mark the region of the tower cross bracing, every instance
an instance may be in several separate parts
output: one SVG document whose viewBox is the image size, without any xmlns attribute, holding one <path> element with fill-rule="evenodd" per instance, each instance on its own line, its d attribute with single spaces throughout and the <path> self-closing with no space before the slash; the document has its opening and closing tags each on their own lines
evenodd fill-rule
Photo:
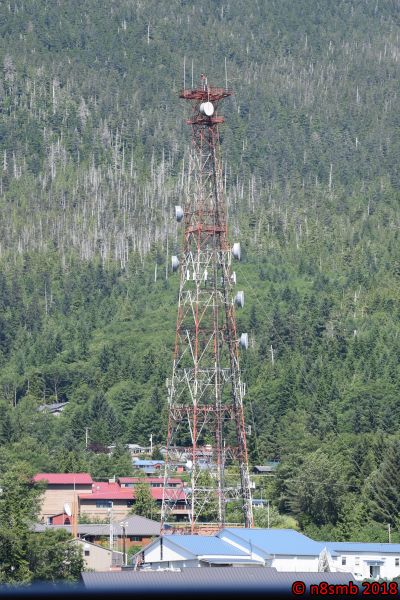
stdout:
<svg viewBox="0 0 400 600">
<path fill-rule="evenodd" d="M 234 499 L 241 501 L 244 525 L 250 528 L 253 524 L 252 504 L 243 405 L 245 387 L 241 379 L 239 359 L 241 345 L 247 348 L 247 333 L 238 338 L 236 326 L 235 306 L 243 306 L 244 298 L 242 290 L 234 296 L 236 276 L 232 268 L 232 259 L 240 259 L 240 244 L 231 245 L 228 240 L 227 215 L 223 192 L 219 129 L 224 120 L 218 113 L 220 102 L 231 94 L 230 90 L 209 87 L 206 77 L 202 77 L 201 84 L 197 89 L 185 89 L 179 95 L 191 104 L 191 115 L 188 121 L 192 128 L 192 142 L 187 194 L 183 206 L 176 206 L 176 218 L 184 224 L 183 247 L 179 256 L 172 257 L 173 270 L 179 270 L 180 278 L 178 308 L 172 376 L 168 381 L 168 426 L 164 489 L 161 518 L 162 527 L 176 519 L 183 499 L 187 500 L 190 532 L 195 532 L 197 524 L 211 516 L 222 526 L 225 522 L 226 503 Z M 168 488 L 168 480 L 173 472 L 174 457 L 182 446 L 189 447 L 189 459 L 187 464 L 190 474 L 190 482 L 186 488 Z M 239 485 L 226 485 L 226 465 L 236 466 Z"/>
</svg>

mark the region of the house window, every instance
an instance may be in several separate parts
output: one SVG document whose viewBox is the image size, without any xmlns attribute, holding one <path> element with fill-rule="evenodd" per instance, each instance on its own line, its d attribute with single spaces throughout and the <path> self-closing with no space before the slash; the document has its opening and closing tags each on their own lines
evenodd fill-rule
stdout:
<svg viewBox="0 0 400 600">
<path fill-rule="evenodd" d="M 360 557 L 357 557 L 356 555 L 355 560 L 355 565 L 358 566 L 360 565 Z"/>
<path fill-rule="evenodd" d="M 131 536 L 129 537 L 130 541 L 142 541 L 142 537 L 140 536 Z"/>
<path fill-rule="evenodd" d="M 90 550 L 84 550 L 84 555 L 86 556 L 90 556 Z"/>
<path fill-rule="evenodd" d="M 342 565 L 346 565 L 347 560 L 346 557 L 343 556 L 342 559 Z"/>
<path fill-rule="evenodd" d="M 112 506 L 112 501 L 108 500 L 97 500 L 96 503 L 96 508 L 111 508 Z"/>
<path fill-rule="evenodd" d="M 395 560 L 395 566 L 400 566 L 400 558 L 396 557 Z"/>
</svg>

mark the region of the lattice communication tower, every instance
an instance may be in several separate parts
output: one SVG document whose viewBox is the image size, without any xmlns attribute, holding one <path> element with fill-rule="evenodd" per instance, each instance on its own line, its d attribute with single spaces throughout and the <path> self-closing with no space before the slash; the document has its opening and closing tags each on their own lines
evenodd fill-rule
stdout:
<svg viewBox="0 0 400 600">
<path fill-rule="evenodd" d="M 228 89 L 209 87 L 206 77 L 202 76 L 199 88 L 182 90 L 180 97 L 191 103 L 191 118 L 186 122 L 192 126 L 192 147 L 186 199 L 182 206 L 175 206 L 176 220 L 184 224 L 183 249 L 179 256 L 172 256 L 172 270 L 180 272 L 179 298 L 172 377 L 167 381 L 169 396 L 169 411 L 163 499 L 161 517 L 162 532 L 166 532 L 166 524 L 173 525 L 186 499 L 190 532 L 194 533 L 198 524 L 211 518 L 222 526 L 225 522 L 226 502 L 234 500 L 241 501 L 245 527 L 253 527 L 252 505 L 243 404 L 245 387 L 241 380 L 239 361 L 239 350 L 248 346 L 248 334 L 243 332 L 238 338 L 236 327 L 235 308 L 244 305 L 244 291 L 235 291 L 236 275 L 232 268 L 233 259 L 240 260 L 240 243 L 230 244 L 228 240 L 226 208 L 223 195 L 222 163 L 220 157 L 219 127 L 225 119 L 217 114 L 221 100 L 233 94 Z M 184 450 L 191 481 L 185 489 L 169 487 L 170 478 L 174 475 L 175 463 Z M 226 465 L 237 466 L 239 485 L 228 485 L 225 476 Z"/>
</svg>

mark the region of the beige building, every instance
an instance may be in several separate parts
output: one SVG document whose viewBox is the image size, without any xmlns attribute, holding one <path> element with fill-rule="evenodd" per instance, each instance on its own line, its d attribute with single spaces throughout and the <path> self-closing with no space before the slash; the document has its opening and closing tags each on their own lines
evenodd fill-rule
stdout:
<svg viewBox="0 0 400 600">
<path fill-rule="evenodd" d="M 89 473 L 39 473 L 33 478 L 34 482 L 46 482 L 46 488 L 43 495 L 40 517 L 41 523 L 56 525 L 67 525 L 71 523 L 70 514 L 76 512 L 78 516 L 92 520 L 105 521 L 123 519 L 130 513 L 135 501 L 135 485 L 140 482 L 140 478 L 121 478 L 118 482 L 114 480 L 104 481 L 93 481 Z M 185 489 L 180 487 L 180 479 L 171 479 L 168 488 L 174 488 L 174 497 L 179 496 L 173 511 L 178 520 L 187 520 L 189 511 Z M 149 478 L 150 492 L 155 503 L 154 518 L 158 518 L 164 492 L 162 478 Z"/>
<path fill-rule="evenodd" d="M 114 519 L 121 519 L 127 516 L 133 505 L 134 501 L 133 489 L 129 488 L 121 488 L 119 484 L 115 482 L 94 482 L 90 493 L 81 493 L 79 496 L 79 510 L 81 516 L 86 516 L 92 519 L 110 520 L 110 516 Z"/>
<path fill-rule="evenodd" d="M 64 512 L 64 508 L 67 503 L 73 512 L 74 502 L 76 502 L 78 513 L 79 494 L 85 494 L 92 493 L 93 485 L 93 481 L 91 475 L 87 473 L 39 473 L 33 477 L 33 482 L 46 482 L 47 486 L 43 495 L 39 517 L 42 522 L 47 522 L 53 516 Z"/>
<path fill-rule="evenodd" d="M 123 553 L 114 551 L 99 545 L 80 539 L 76 539 L 71 542 L 79 545 L 82 549 L 83 556 L 85 564 L 85 571 L 93 571 L 100 572 L 116 570 L 120 570 L 123 563 Z"/>
</svg>

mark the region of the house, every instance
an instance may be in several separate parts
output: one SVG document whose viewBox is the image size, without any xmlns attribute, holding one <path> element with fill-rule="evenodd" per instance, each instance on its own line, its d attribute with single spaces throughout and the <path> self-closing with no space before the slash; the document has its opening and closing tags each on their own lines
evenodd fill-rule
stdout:
<svg viewBox="0 0 400 600">
<path fill-rule="evenodd" d="M 276 461 L 271 461 L 263 465 L 255 465 L 252 470 L 253 470 L 253 474 L 270 476 L 276 474 L 274 473 L 280 462 Z"/>
<path fill-rule="evenodd" d="M 268 500 L 267 500 L 260 498 L 252 498 L 252 506 L 258 508 L 262 508 L 266 506 L 268 506 Z"/>
<path fill-rule="evenodd" d="M 232 543 L 238 548 L 251 550 L 253 556 L 265 557 L 266 562 L 280 571 L 305 570 L 310 571 L 319 571 L 323 570 L 332 572 L 351 571 L 357 579 L 371 578 L 375 579 L 384 578 L 391 579 L 400 575 L 400 544 L 393 544 L 346 542 L 317 542 L 300 533 L 292 530 L 258 529 L 243 529 L 227 528 L 216 534 L 224 541 Z"/>
<path fill-rule="evenodd" d="M 79 515 L 87 517 L 101 519 L 109 519 L 111 510 L 114 517 L 118 517 L 122 518 L 127 515 L 133 505 L 134 501 L 133 489 L 129 488 L 121 488 L 119 484 L 115 482 L 94 482 L 91 490 L 87 493 L 79 494 Z"/>
<path fill-rule="evenodd" d="M 133 458 L 133 466 L 135 469 L 139 469 L 143 471 L 146 475 L 150 475 L 150 476 L 159 471 L 163 468 L 164 464 L 164 460 L 148 460 L 136 458 Z"/>
<path fill-rule="evenodd" d="M 160 509 L 164 496 L 175 504 L 172 513 L 176 515 L 178 520 L 186 519 L 189 512 L 187 502 L 187 493 L 181 480 L 177 478 L 170 478 L 165 492 L 163 486 L 164 481 L 162 477 L 146 478 L 133 477 L 121 478 L 117 481 L 112 480 L 95 482 L 88 473 L 39 473 L 32 478 L 35 483 L 46 481 L 47 487 L 44 492 L 40 516 L 40 520 L 49 524 L 58 525 L 70 524 L 71 520 L 66 507 L 69 503 L 71 510 L 76 502 L 78 515 L 87 517 L 91 519 L 107 520 L 118 517 L 123 518 L 129 513 L 135 502 L 135 487 L 139 482 L 144 481 L 150 485 L 151 495 Z"/>
<path fill-rule="evenodd" d="M 144 455 L 151 455 L 152 451 L 152 447 L 150 446 L 142 446 L 138 444 L 127 444 L 125 445 L 126 449 L 131 453 L 132 458 Z M 116 446 L 115 445 L 111 445 L 107 447 L 110 452 L 114 450 Z"/>
<path fill-rule="evenodd" d="M 208 569 L 200 569 L 190 568 L 179 571 L 143 571 L 127 570 L 111 573 L 92 573 L 82 572 L 81 579 L 86 591 L 92 594 L 99 592 L 117 596 L 132 593 L 137 599 L 149 595 L 156 597 L 173 594 L 175 598 L 187 596 L 188 592 L 197 596 L 207 594 L 210 598 L 213 593 L 225 594 L 231 598 L 237 595 L 246 598 L 246 594 L 254 595 L 264 598 L 294 597 L 292 593 L 292 587 L 295 581 L 302 581 L 305 585 L 305 590 L 309 591 L 311 585 L 318 585 L 324 581 L 329 585 L 349 586 L 349 581 L 355 585 L 351 573 L 337 573 L 279 572 L 272 568 L 252 568 L 244 567 L 228 568 L 217 567 Z"/>
<path fill-rule="evenodd" d="M 74 500 L 78 500 L 79 494 L 91 493 L 93 482 L 92 477 L 87 473 L 38 473 L 33 478 L 33 483 L 46 482 L 47 486 L 43 498 L 40 510 L 39 517 L 42 521 L 46 521 L 55 515 L 61 515 L 64 511 L 64 505 L 68 504 L 73 508 Z"/>
<path fill-rule="evenodd" d="M 328 566 L 332 571 L 338 571 L 349 570 L 354 573 L 355 577 L 361 580 L 367 578 L 375 579 L 384 578 L 390 579 L 400 576 L 400 544 L 382 543 L 333 542 L 323 542 L 326 550 L 326 558 Z"/>
<path fill-rule="evenodd" d="M 111 511 L 113 515 L 122 518 L 128 514 L 134 504 L 135 498 L 135 487 L 121 487 L 117 482 L 95 482 L 91 493 L 79 495 L 79 500 L 80 516 L 86 515 L 91 518 L 108 519 Z M 186 491 L 180 487 L 172 486 L 167 488 L 159 487 L 150 487 L 150 491 L 157 507 L 161 508 L 164 495 L 174 503 L 174 507 L 172 514 L 176 514 L 178 520 L 186 519 L 189 512 Z"/>
<path fill-rule="evenodd" d="M 115 521 L 111 523 L 99 524 L 90 523 L 86 524 L 78 524 L 77 529 L 77 534 L 78 538 L 96 544 L 106 546 L 109 548 L 111 543 L 113 550 L 122 550 L 123 544 L 123 538 L 125 537 L 126 548 L 133 546 L 145 546 L 156 537 L 160 536 L 160 523 L 156 521 L 137 515 L 131 515 L 123 519 L 124 527 L 120 521 Z M 49 529 L 54 530 L 62 528 L 71 533 L 73 528 L 69 525 L 61 525 L 35 524 L 34 532 L 42 532 Z M 110 542 L 110 534 L 112 534 L 112 541 Z"/>
<path fill-rule="evenodd" d="M 166 501 L 173 505 L 173 508 L 170 513 L 174 515 L 177 521 L 183 521 L 188 519 L 190 508 L 188 501 L 188 493 L 186 489 L 181 487 L 169 487 L 167 488 L 151 487 L 151 494 L 156 503 L 157 506 L 161 509 L 163 499 L 165 495 Z"/>
<path fill-rule="evenodd" d="M 152 447 L 150 446 L 142 446 L 138 444 L 128 444 L 127 447 L 132 457 L 139 456 L 145 454 L 146 454 L 150 455 L 152 451 Z"/>
<path fill-rule="evenodd" d="M 164 484 L 164 477 L 121 477 L 117 479 L 122 489 L 123 488 L 134 488 L 137 484 L 144 483 L 148 485 L 152 488 L 156 487 L 158 488 L 162 488 Z M 168 487 L 182 487 L 183 483 L 181 479 L 177 478 L 169 478 L 167 482 Z"/>
<path fill-rule="evenodd" d="M 61 402 L 49 404 L 45 404 L 38 406 L 37 411 L 40 412 L 46 412 L 55 416 L 59 416 L 63 411 L 68 404 L 68 401 L 64 402 Z"/>
<path fill-rule="evenodd" d="M 243 565 L 264 566 L 264 560 L 254 559 L 247 551 L 243 551 L 231 544 L 227 543 L 215 536 L 182 535 L 178 534 L 163 536 L 157 539 L 144 548 L 140 555 L 140 562 L 154 569 L 168 568 L 173 569 L 188 567 L 206 567 L 216 565 Z"/>
<path fill-rule="evenodd" d="M 276 568 L 279 571 L 306 571 L 317 572 L 320 554 L 323 547 L 321 544 L 294 530 L 286 529 L 224 528 L 216 535 L 225 542 L 233 545 L 237 548 L 250 554 L 258 560 L 263 561 L 264 565 Z"/>
<path fill-rule="evenodd" d="M 383 578 L 392 579 L 400 575 L 400 544 L 359 543 L 349 542 L 326 542 L 316 541 L 294 530 L 286 529 L 225 528 L 214 535 L 202 536 L 167 535 L 155 540 L 134 557 L 135 562 L 152 569 L 165 568 L 183 568 L 187 566 L 211 566 L 216 564 L 258 566 L 273 568 L 280 572 L 352 572 L 355 579 L 371 578 L 376 579 Z M 209 540 L 220 539 L 224 544 L 219 546 Z"/>
<path fill-rule="evenodd" d="M 64 512 L 51 516 L 47 518 L 47 523 L 50 525 L 71 525 L 72 517 L 66 513 Z"/>
<path fill-rule="evenodd" d="M 81 547 L 86 570 L 87 569 L 97 572 L 103 572 L 110 571 L 114 569 L 120 569 L 123 564 L 123 553 L 114 551 L 99 545 L 80 539 L 75 539 L 71 542 Z"/>
</svg>

